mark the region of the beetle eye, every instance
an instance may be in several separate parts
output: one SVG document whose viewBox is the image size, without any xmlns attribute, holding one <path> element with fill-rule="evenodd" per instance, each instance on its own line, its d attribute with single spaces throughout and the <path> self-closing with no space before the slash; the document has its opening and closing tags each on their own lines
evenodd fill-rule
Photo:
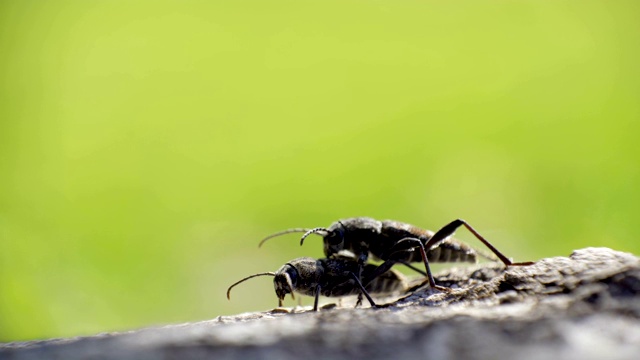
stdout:
<svg viewBox="0 0 640 360">
<path fill-rule="evenodd" d="M 290 271 L 287 271 L 288 276 L 292 283 L 296 283 L 297 282 L 298 274 L 297 270 L 293 267 L 292 267 Z"/>
<path fill-rule="evenodd" d="M 343 240 L 343 233 L 340 231 L 335 231 L 328 237 L 328 241 L 330 245 L 339 245 Z"/>
</svg>

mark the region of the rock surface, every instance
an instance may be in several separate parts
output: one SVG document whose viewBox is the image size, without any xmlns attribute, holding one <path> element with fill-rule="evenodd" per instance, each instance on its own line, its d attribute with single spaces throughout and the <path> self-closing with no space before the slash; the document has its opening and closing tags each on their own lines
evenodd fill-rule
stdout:
<svg viewBox="0 0 640 360">
<path fill-rule="evenodd" d="M 381 309 L 342 307 L 316 312 L 300 310 L 296 313 L 266 312 L 220 317 L 207 321 L 78 338 L 0 344 L 0 359 L 302 359 L 307 358 L 340 359 L 362 358 L 373 359 L 538 359 L 640 359 L 640 258 L 605 248 L 586 248 L 575 252 L 568 257 L 545 258 L 530 266 L 505 268 L 497 264 L 486 264 L 474 267 L 451 269 L 436 276 L 437 283 L 454 288 L 450 293 L 438 292 L 422 287 Z"/>
</svg>

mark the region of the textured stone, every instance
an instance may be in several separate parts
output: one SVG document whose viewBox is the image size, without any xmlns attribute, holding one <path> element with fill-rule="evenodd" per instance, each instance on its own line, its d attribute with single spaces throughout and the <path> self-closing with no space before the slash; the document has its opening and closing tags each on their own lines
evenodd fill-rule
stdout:
<svg viewBox="0 0 640 360">
<path fill-rule="evenodd" d="M 383 308 L 351 308 L 348 301 L 335 308 L 314 313 L 303 308 L 294 313 L 272 312 L 249 313 L 220 317 L 207 321 L 79 338 L 0 344 L 0 359 L 41 359 L 48 358 L 71 359 L 300 359 L 306 357 L 340 359 L 362 358 L 373 359 L 401 358 L 406 359 L 547 359 L 552 358 L 575 359 L 637 359 L 640 353 L 640 258 L 605 248 L 588 248 L 575 251 L 571 256 L 544 259 L 531 266 L 505 268 L 498 264 L 485 264 L 473 267 L 451 269 L 436 275 L 437 283 L 454 288 L 450 293 L 438 292 L 414 283 L 414 291 Z"/>
</svg>

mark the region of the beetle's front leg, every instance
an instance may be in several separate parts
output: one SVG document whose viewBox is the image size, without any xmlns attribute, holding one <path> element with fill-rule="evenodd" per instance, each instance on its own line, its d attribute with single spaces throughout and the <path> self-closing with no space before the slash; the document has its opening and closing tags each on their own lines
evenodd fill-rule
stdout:
<svg viewBox="0 0 640 360">
<path fill-rule="evenodd" d="M 321 287 L 319 283 L 316 287 L 315 292 L 315 297 L 313 311 L 318 311 L 319 295 L 320 297 Z"/>
</svg>

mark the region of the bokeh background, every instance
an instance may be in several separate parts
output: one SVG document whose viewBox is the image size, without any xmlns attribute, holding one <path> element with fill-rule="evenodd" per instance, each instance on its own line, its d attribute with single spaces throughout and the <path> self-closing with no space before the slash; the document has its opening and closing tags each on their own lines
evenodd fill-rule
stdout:
<svg viewBox="0 0 640 360">
<path fill-rule="evenodd" d="M 275 270 L 293 257 L 322 255 L 319 237 L 299 248 L 297 235 L 275 239 L 258 250 L 261 237 L 284 228 L 326 226 L 336 219 L 364 215 L 401 220 L 434 230 L 457 217 L 466 219 L 509 256 L 521 261 L 568 254 L 575 248 L 600 245 L 640 254 L 640 144 L 640 1 L 331 1 L 38 1 L 0 1 L 0 341 L 81 335 L 161 324 L 209 319 L 219 315 L 273 308 L 277 303 L 270 278 L 255 279 L 236 289 L 230 302 L 225 297 L 226 286 L 247 274 Z M 461 229 L 457 236 L 479 248 L 478 241 Z"/>
</svg>

